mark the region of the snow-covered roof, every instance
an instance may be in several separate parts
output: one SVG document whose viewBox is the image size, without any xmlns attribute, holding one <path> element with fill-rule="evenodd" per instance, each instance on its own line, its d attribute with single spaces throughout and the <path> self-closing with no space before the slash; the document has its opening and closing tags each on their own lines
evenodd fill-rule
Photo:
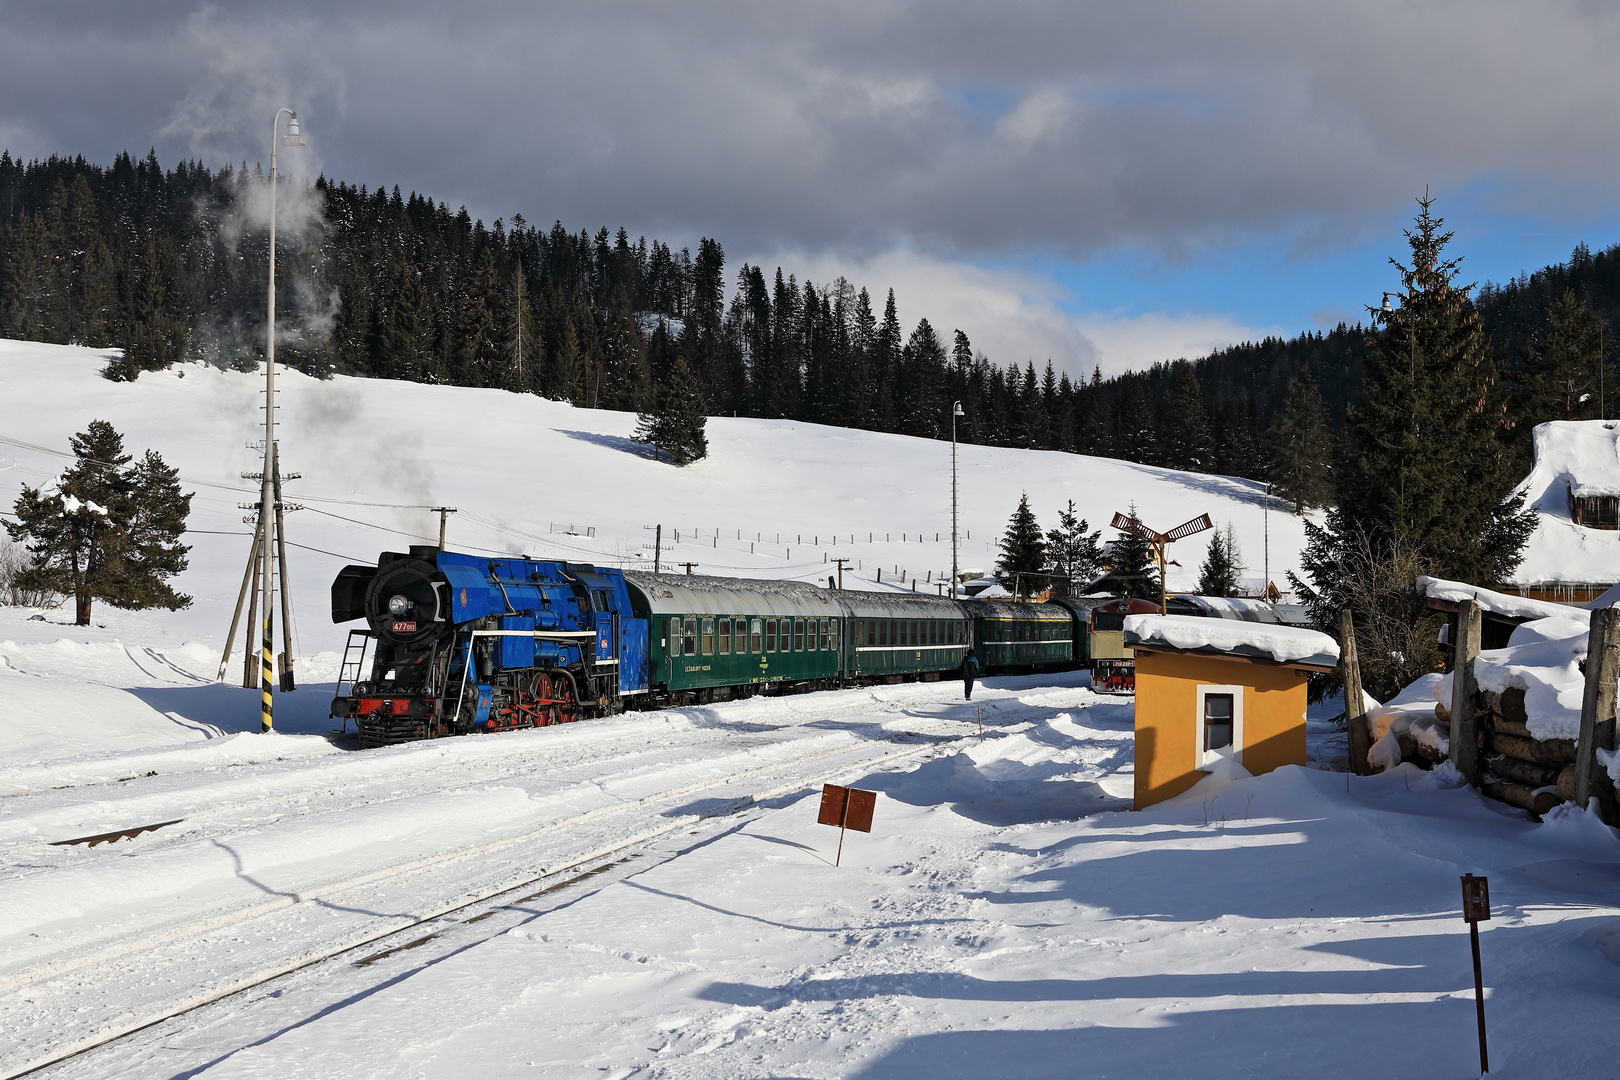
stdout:
<svg viewBox="0 0 1620 1080">
<path fill-rule="evenodd" d="M 1303 628 L 1207 617 L 1150 614 L 1126 616 L 1124 627 L 1126 645 L 1157 645 L 1184 651 L 1214 652 L 1270 661 L 1281 664 L 1296 663 L 1322 667 L 1334 667 L 1339 661 L 1339 645 L 1333 638 L 1318 631 Z"/>
<path fill-rule="evenodd" d="M 1593 529 L 1573 523 L 1573 497 L 1620 493 L 1620 420 L 1556 421 L 1538 425 L 1533 432 L 1536 465 L 1516 490 L 1525 494 L 1527 504 L 1537 512 L 1537 524 L 1525 548 L 1523 560 L 1510 579 L 1516 584 L 1551 582 L 1614 582 L 1620 578 L 1620 531 Z"/>
<path fill-rule="evenodd" d="M 1548 601 L 1502 593 L 1469 584 L 1421 575 L 1417 582 L 1428 597 L 1453 604 L 1468 600 L 1475 600 L 1482 610 L 1505 618 L 1525 621 L 1544 618 L 1578 618 L 1580 609 Z"/>
<path fill-rule="evenodd" d="M 1191 595 L 1177 595 L 1168 600 L 1170 614 L 1182 614 L 1270 624 L 1295 625 L 1309 625 L 1302 606 L 1273 604 L 1263 600 L 1231 597 L 1214 597 Z"/>
</svg>

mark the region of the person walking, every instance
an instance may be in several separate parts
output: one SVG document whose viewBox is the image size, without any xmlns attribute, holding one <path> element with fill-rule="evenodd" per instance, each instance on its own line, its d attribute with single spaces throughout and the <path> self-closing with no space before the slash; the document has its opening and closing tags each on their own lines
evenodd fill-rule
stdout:
<svg viewBox="0 0 1620 1080">
<path fill-rule="evenodd" d="M 961 666 L 961 672 L 964 684 L 964 699 L 970 701 L 979 664 L 971 647 L 964 655 Z"/>
</svg>

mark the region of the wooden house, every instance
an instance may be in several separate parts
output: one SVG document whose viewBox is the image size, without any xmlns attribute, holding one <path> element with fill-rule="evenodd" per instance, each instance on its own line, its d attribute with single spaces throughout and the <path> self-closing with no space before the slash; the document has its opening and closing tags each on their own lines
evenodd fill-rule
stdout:
<svg viewBox="0 0 1620 1080">
<path fill-rule="evenodd" d="M 1135 653 L 1135 809 L 1141 809 L 1191 789 L 1222 758 L 1230 759 L 1254 775 L 1289 764 L 1305 765 L 1306 674 L 1333 670 L 1338 662 L 1338 644 L 1328 635 L 1300 627 L 1173 615 L 1132 615 L 1125 622 L 1125 641 Z"/>
</svg>

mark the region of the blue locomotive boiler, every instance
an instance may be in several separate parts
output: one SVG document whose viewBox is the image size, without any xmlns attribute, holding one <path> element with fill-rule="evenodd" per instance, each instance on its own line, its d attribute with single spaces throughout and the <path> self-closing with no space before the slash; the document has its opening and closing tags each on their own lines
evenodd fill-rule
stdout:
<svg viewBox="0 0 1620 1080">
<path fill-rule="evenodd" d="M 332 617 L 337 624 L 364 618 L 366 625 L 351 631 L 339 682 L 349 690 L 332 701 L 332 717 L 355 720 L 362 748 L 470 732 L 541 726 L 618 712 L 647 686 L 648 623 L 633 616 L 623 572 L 561 561 L 481 557 L 414 545 L 408 554 L 382 553 L 376 566 L 348 565 L 332 584 Z"/>
</svg>

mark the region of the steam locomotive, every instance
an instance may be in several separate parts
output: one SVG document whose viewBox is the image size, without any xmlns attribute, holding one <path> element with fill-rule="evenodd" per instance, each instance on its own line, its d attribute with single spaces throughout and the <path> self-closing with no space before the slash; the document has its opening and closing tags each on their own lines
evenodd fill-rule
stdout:
<svg viewBox="0 0 1620 1080">
<path fill-rule="evenodd" d="M 349 635 L 332 718 L 355 721 L 362 748 L 471 732 L 552 725 L 639 707 L 708 702 L 747 695 L 907 679 L 936 679 L 957 670 L 971 647 L 983 673 L 1018 673 L 1092 665 L 1098 689 L 1133 691 L 1132 661 L 1119 632 L 1124 613 L 1159 609 L 1144 601 L 1110 601 L 1107 597 L 1064 598 L 1042 603 L 837 590 L 802 582 L 652 574 L 559 561 L 482 557 L 417 546 L 406 553 L 383 553 L 375 566 L 346 565 L 331 585 L 333 622 L 366 621 Z M 1240 617 L 1228 608 L 1188 612 Z M 1171 610 L 1200 598 L 1176 597 Z"/>
</svg>

